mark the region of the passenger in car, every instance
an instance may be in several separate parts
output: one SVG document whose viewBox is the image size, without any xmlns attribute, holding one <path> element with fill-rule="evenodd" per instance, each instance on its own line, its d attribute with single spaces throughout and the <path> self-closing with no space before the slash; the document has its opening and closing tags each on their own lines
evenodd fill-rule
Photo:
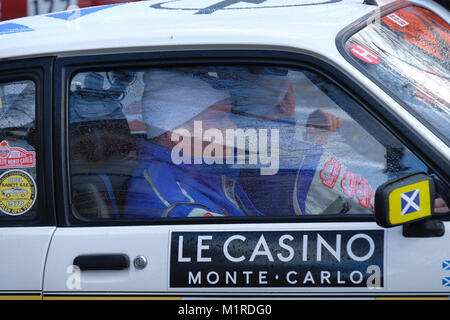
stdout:
<svg viewBox="0 0 450 320">
<path fill-rule="evenodd" d="M 226 161 L 205 158 L 205 151 L 215 140 L 205 140 L 196 133 L 196 125 L 200 123 L 203 130 L 211 129 L 223 132 L 235 128 L 248 128 L 252 125 L 256 128 L 270 128 L 281 129 L 282 139 L 289 139 L 283 143 L 293 143 L 288 135 L 292 131 L 295 114 L 295 102 L 292 95 L 292 86 L 284 74 L 260 74 L 249 78 L 246 84 L 242 78 L 236 84 L 240 86 L 238 98 L 230 85 L 223 85 L 227 90 L 215 88 L 201 77 L 179 71 L 150 70 L 144 74 L 145 87 L 143 97 L 143 119 L 147 126 L 147 139 L 138 140 L 139 164 L 133 174 L 128 190 L 125 214 L 128 218 L 150 217 L 223 216 L 299 214 L 306 213 L 305 206 L 307 192 L 324 150 L 319 146 L 325 142 L 330 132 L 337 131 L 343 122 L 338 118 L 320 110 L 314 111 L 309 117 L 305 138 L 308 142 L 299 142 L 297 151 L 303 152 L 303 158 L 289 158 L 295 162 L 287 174 L 294 178 L 288 192 L 280 198 L 272 196 L 267 199 L 273 203 L 283 205 L 288 198 L 289 204 L 284 212 L 255 207 L 252 199 L 258 199 L 244 190 L 239 179 L 239 172 L 247 169 L 233 159 L 228 158 L 230 146 L 227 139 L 218 142 L 223 148 L 221 155 Z M 311 209 L 309 213 L 338 213 L 348 209 L 341 197 L 335 193 L 326 189 L 321 194 L 328 192 L 330 200 L 315 204 L 317 208 Z M 260 182 L 267 181 L 250 190 L 259 196 L 274 190 L 283 189 L 273 183 L 285 180 L 285 169 L 278 178 L 273 177 L 278 175 L 261 176 Z M 262 79 L 266 85 L 257 88 L 253 86 L 246 97 L 242 84 L 250 87 Z M 179 148 L 180 143 L 187 140 L 190 147 Z M 255 106 L 257 100 L 258 114 L 252 114 L 256 109 L 247 109 Z M 369 210 L 370 200 L 366 199 L 365 208 Z M 300 173 L 305 173 L 308 177 L 299 177 Z M 226 82 L 226 77 L 222 77 L 222 84 Z M 239 120 L 243 115 L 246 123 Z M 311 163 L 312 160 L 316 165 L 313 169 Z M 236 98 L 242 102 L 237 105 Z M 302 165 L 303 171 L 297 170 Z M 246 150 L 247 157 L 251 154 Z"/>
<path fill-rule="evenodd" d="M 319 108 L 311 112 L 304 121 L 305 129 L 298 124 L 298 113 L 304 109 L 306 100 L 296 104 L 293 92 L 293 86 L 287 68 L 261 67 L 246 68 L 237 67 L 224 69 L 220 74 L 224 84 L 229 91 L 232 104 L 232 118 L 238 127 L 259 129 L 276 128 L 280 131 L 280 142 L 279 147 L 280 157 L 279 164 L 280 170 L 274 175 L 269 177 L 261 176 L 255 169 L 242 167 L 238 181 L 244 189 L 255 207 L 269 215 L 335 214 L 344 213 L 370 213 L 373 208 L 373 194 L 367 179 L 361 179 L 361 187 L 358 194 L 357 182 L 352 181 L 352 185 L 345 189 L 345 166 L 330 152 L 324 147 L 330 135 L 342 126 L 342 119 Z M 316 89 L 314 84 L 302 76 L 304 80 L 303 90 Z M 277 96 L 271 91 L 278 86 L 282 87 L 282 95 L 277 101 L 272 99 Z M 303 130 L 303 137 L 298 135 Z M 300 91 L 300 95 L 307 94 Z"/>
<path fill-rule="evenodd" d="M 247 197 L 236 181 L 238 170 L 231 170 L 227 164 L 208 165 L 202 162 L 203 151 L 207 144 L 200 137 L 187 135 L 194 131 L 194 125 L 200 123 L 203 130 L 212 128 L 223 131 L 235 127 L 229 118 L 230 106 L 227 91 L 214 89 L 210 84 L 192 74 L 178 71 L 151 70 L 144 74 L 145 87 L 142 106 L 143 119 L 147 126 L 147 139 L 138 139 L 139 164 L 135 170 L 129 185 L 125 216 L 137 218 L 142 217 L 165 217 L 208 216 L 219 215 L 240 216 L 244 215 L 238 201 L 249 202 Z M 176 153 L 176 147 L 180 141 L 193 146 Z M 178 158 L 181 153 L 184 163 L 178 163 Z M 181 129 L 187 130 L 183 137 Z"/>
</svg>

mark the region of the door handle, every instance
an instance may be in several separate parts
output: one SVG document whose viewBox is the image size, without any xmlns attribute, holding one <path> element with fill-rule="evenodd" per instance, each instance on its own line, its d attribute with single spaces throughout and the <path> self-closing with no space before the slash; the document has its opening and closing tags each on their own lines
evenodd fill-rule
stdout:
<svg viewBox="0 0 450 320">
<path fill-rule="evenodd" d="M 128 269 L 130 265 L 130 260 L 127 254 L 94 254 L 92 255 L 82 255 L 78 256 L 74 259 L 73 264 L 79 267 L 81 271 L 86 270 L 119 270 Z"/>
</svg>

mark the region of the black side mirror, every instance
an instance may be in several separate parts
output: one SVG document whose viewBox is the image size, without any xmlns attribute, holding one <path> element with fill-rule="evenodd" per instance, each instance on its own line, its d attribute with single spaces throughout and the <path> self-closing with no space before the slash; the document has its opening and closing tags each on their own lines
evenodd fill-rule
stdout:
<svg viewBox="0 0 450 320">
<path fill-rule="evenodd" d="M 377 225 L 387 228 L 418 221 L 430 217 L 434 210 L 435 189 L 434 180 L 422 172 L 407 175 L 387 182 L 378 187 L 375 194 L 375 213 Z"/>
</svg>

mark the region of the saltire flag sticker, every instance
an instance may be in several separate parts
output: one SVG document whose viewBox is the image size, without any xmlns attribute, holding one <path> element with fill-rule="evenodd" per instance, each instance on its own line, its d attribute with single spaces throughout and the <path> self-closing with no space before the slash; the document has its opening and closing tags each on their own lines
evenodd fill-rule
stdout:
<svg viewBox="0 0 450 320">
<path fill-rule="evenodd" d="M 421 190 L 418 189 L 411 191 L 401 194 L 401 214 L 403 215 L 408 214 L 419 211 L 420 209 L 420 191 Z"/>
<path fill-rule="evenodd" d="M 446 260 L 448 261 L 443 261 L 442 265 L 442 269 L 445 270 L 450 270 L 450 260 Z"/>
<path fill-rule="evenodd" d="M 390 223 L 394 225 L 404 223 L 409 221 L 426 217 L 431 215 L 430 183 L 428 180 L 427 180 L 412 184 L 395 189 L 389 194 L 389 217 Z"/>
</svg>

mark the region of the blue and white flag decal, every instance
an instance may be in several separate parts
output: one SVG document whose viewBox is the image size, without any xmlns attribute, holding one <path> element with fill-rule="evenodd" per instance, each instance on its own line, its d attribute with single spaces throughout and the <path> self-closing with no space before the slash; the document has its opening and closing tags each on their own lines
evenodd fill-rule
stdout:
<svg viewBox="0 0 450 320">
<path fill-rule="evenodd" d="M 442 286 L 446 287 L 450 287 L 450 277 L 446 277 L 442 279 Z"/>
<path fill-rule="evenodd" d="M 34 29 L 30 28 L 30 27 L 14 23 L 3 23 L 5 24 L 0 24 L 0 35 L 17 33 L 21 32 L 34 31 Z"/>
<path fill-rule="evenodd" d="M 445 270 L 450 270 L 450 260 L 446 260 L 448 261 L 443 261 L 442 265 L 442 269 Z"/>
<path fill-rule="evenodd" d="M 420 209 L 420 193 L 419 189 L 417 189 L 401 194 L 401 215 L 404 215 L 419 211 Z"/>
<path fill-rule="evenodd" d="M 73 20 L 84 16 L 87 15 L 112 7 L 124 4 L 125 3 L 119 3 L 117 4 L 112 4 L 100 6 L 90 7 L 68 11 L 60 12 L 52 14 L 48 14 L 47 16 L 50 17 L 65 20 Z"/>
</svg>

